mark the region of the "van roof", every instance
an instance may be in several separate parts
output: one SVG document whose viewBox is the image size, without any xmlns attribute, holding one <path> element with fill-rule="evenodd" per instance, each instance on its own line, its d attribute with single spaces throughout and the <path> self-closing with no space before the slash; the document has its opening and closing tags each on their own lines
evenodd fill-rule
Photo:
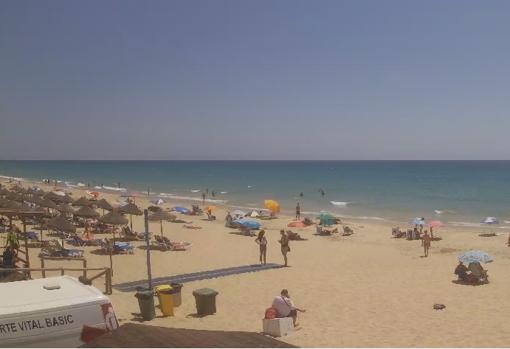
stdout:
<svg viewBox="0 0 510 349">
<path fill-rule="evenodd" d="M 101 291 L 93 287 L 81 284 L 77 279 L 69 276 L 60 276 L 41 279 L 4 283 L 0 283 L 0 316 L 50 309 L 66 307 L 74 305 L 84 304 L 107 300 L 107 297 L 103 295 Z M 60 287 L 55 288 L 56 284 Z"/>
</svg>

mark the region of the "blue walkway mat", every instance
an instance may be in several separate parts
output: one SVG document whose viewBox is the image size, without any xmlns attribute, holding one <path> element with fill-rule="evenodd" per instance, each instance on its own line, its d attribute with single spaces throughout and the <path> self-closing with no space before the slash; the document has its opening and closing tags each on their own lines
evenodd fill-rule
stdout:
<svg viewBox="0 0 510 349">
<path fill-rule="evenodd" d="M 167 277 L 156 278 L 152 280 L 153 286 L 156 286 L 161 284 L 178 283 L 183 283 L 214 278 L 259 271 L 265 270 L 282 268 L 282 265 L 273 263 L 269 263 L 265 265 L 258 264 L 234 267 L 184 274 Z M 147 287 L 147 280 L 136 281 L 113 285 L 113 288 L 123 292 L 135 291 L 139 287 Z"/>
</svg>

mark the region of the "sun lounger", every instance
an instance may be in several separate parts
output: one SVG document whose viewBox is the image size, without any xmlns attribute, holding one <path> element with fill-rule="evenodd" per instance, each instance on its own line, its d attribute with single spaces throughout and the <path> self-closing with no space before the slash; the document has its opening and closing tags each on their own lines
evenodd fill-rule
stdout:
<svg viewBox="0 0 510 349">
<path fill-rule="evenodd" d="M 134 241 L 144 240 L 144 234 L 142 233 L 133 232 L 129 227 L 130 226 L 127 226 L 122 229 L 121 233 L 124 239 Z"/>
<path fill-rule="evenodd" d="M 84 250 L 72 249 L 66 249 L 62 246 L 58 240 L 49 240 L 48 245 L 42 248 L 40 255 L 46 257 L 59 257 L 76 258 L 83 257 Z"/>
<path fill-rule="evenodd" d="M 316 235 L 329 236 L 330 236 L 333 234 L 338 233 L 338 229 L 337 228 L 330 230 L 326 229 L 321 226 L 317 225 L 316 228 Z"/>
<path fill-rule="evenodd" d="M 128 242 L 115 242 L 113 245 L 113 253 L 122 254 L 133 254 L 134 252 L 134 247 Z"/>
<path fill-rule="evenodd" d="M 155 237 L 156 243 L 157 248 L 161 249 L 163 251 L 184 251 L 188 249 L 192 244 L 188 242 L 171 242 L 168 238 L 159 236 L 160 235 L 156 235 Z"/>
</svg>

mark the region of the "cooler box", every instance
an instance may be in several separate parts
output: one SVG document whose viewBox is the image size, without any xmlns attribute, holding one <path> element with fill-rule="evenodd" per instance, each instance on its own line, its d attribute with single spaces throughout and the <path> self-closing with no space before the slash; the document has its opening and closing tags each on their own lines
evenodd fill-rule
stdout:
<svg viewBox="0 0 510 349">
<path fill-rule="evenodd" d="M 263 332 L 272 336 L 276 337 L 280 337 L 285 336 L 290 333 L 294 330 L 293 321 L 292 317 L 284 317 L 286 318 L 263 319 Z"/>
</svg>

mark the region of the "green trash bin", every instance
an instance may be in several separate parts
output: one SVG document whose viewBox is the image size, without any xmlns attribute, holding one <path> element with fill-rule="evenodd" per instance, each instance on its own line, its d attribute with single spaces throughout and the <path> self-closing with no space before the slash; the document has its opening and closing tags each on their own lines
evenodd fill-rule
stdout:
<svg viewBox="0 0 510 349">
<path fill-rule="evenodd" d="M 173 303 L 174 307 L 177 307 L 181 305 L 182 301 L 181 290 L 183 286 L 182 284 L 178 283 L 171 283 L 170 285 L 172 288 L 172 290 L 170 291 L 173 296 Z"/>
<path fill-rule="evenodd" d="M 193 291 L 193 295 L 195 296 L 196 303 L 197 315 L 213 315 L 216 311 L 216 297 L 218 294 L 218 292 L 212 289 L 208 288 L 204 288 Z"/>
<path fill-rule="evenodd" d="M 135 296 L 138 300 L 140 310 L 143 320 L 148 321 L 154 319 L 155 315 L 154 294 L 152 290 L 146 289 L 137 289 Z"/>
</svg>

